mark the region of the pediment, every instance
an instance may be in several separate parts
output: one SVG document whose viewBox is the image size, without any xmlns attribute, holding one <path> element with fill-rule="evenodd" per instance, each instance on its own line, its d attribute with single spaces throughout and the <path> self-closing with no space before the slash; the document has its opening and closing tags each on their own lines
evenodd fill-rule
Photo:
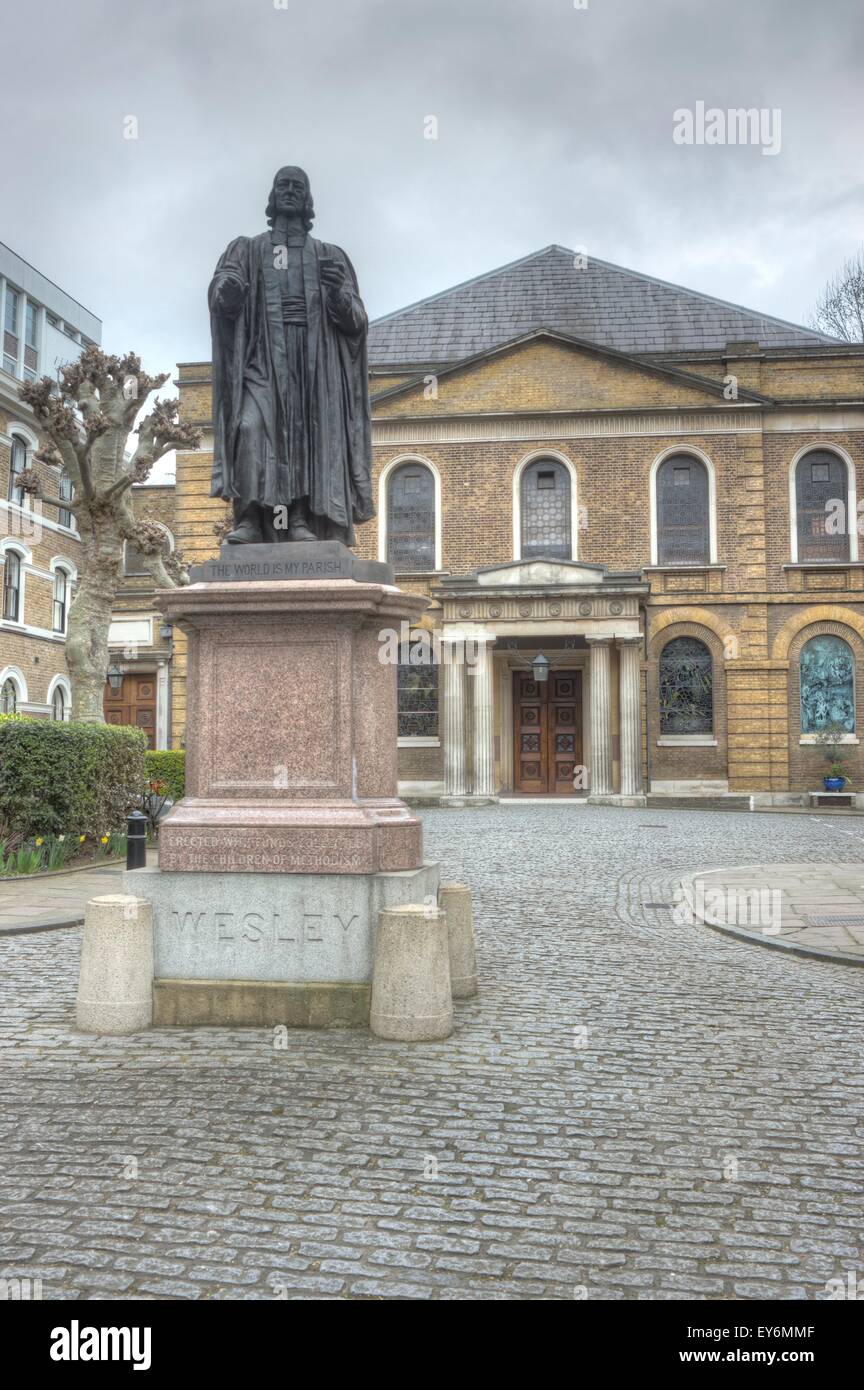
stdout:
<svg viewBox="0 0 864 1390">
<path fill-rule="evenodd" d="M 371 402 L 376 420 L 404 417 L 512 413 L 526 410 L 563 412 L 632 409 L 651 409 L 726 405 L 722 380 L 713 380 L 663 364 L 643 360 L 546 330 L 537 331 L 440 370 L 437 374 L 415 377 L 375 393 Z M 754 394 L 739 388 L 739 401 L 756 399 Z"/>
<path fill-rule="evenodd" d="M 606 573 L 606 566 L 578 562 L 547 559 L 516 561 L 503 565 L 482 569 L 477 572 L 477 584 L 482 587 L 562 587 L 570 585 L 595 585 L 603 583 Z"/>
</svg>

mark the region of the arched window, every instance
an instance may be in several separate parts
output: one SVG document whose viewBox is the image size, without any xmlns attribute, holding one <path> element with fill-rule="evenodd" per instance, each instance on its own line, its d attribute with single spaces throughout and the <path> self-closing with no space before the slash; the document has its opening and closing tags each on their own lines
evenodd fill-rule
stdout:
<svg viewBox="0 0 864 1390">
<path fill-rule="evenodd" d="M 146 559 L 141 550 L 131 541 L 124 541 L 124 556 L 123 573 L 125 577 L 149 576 L 151 572 L 147 566 Z M 165 537 L 161 550 L 162 557 L 167 557 L 173 549 L 173 539 L 169 531 L 160 523 L 156 523 L 163 532 Z"/>
<path fill-rule="evenodd" d="M 849 644 L 838 636 L 827 634 L 811 638 L 802 648 L 800 661 L 801 713 L 801 733 L 816 733 L 830 724 L 840 724 L 849 733 L 855 733 L 854 658 Z"/>
<path fill-rule="evenodd" d="M 123 572 L 125 577 L 148 575 L 149 571 L 141 553 L 135 545 L 127 540 L 124 544 L 124 561 Z"/>
<path fill-rule="evenodd" d="M 21 596 L 21 562 L 20 557 L 15 551 L 7 550 L 4 556 L 3 599 L 3 619 L 15 622 L 20 622 Z"/>
<path fill-rule="evenodd" d="M 27 469 L 27 447 L 25 441 L 17 435 L 12 435 L 8 497 L 10 501 L 23 506 L 25 498 L 25 491 L 18 483 L 18 477 Z"/>
<path fill-rule="evenodd" d="M 62 686 L 58 685 L 55 689 L 52 696 L 52 720 L 60 722 L 64 722 L 66 713 L 66 695 Z"/>
<path fill-rule="evenodd" d="M 435 521 L 435 481 L 431 470 L 420 462 L 406 462 L 395 468 L 387 483 L 387 559 L 396 571 L 405 572 L 434 571 L 436 566 Z"/>
<path fill-rule="evenodd" d="M 0 711 L 4 714 L 13 714 L 17 712 L 18 698 L 18 689 L 14 680 L 10 677 L 4 681 L 0 690 Z"/>
<path fill-rule="evenodd" d="M 832 451 L 814 450 L 799 458 L 795 471 L 795 494 L 798 561 L 842 561 L 850 559 L 850 537 L 846 519 L 848 500 L 848 476 L 846 462 Z"/>
<path fill-rule="evenodd" d="M 679 453 L 661 461 L 656 473 L 657 563 L 663 565 L 706 564 L 710 563 L 710 511 L 708 471 L 704 463 L 694 456 Z"/>
<path fill-rule="evenodd" d="M 553 458 L 534 461 L 523 470 L 520 482 L 520 510 L 521 524 L 520 553 L 522 559 L 543 558 L 570 560 L 572 556 L 571 529 L 571 482 L 568 470 Z"/>
<path fill-rule="evenodd" d="M 69 577 L 67 571 L 59 567 L 55 570 L 54 579 L 53 602 L 53 629 L 55 633 L 65 634 L 67 627 Z"/>
<path fill-rule="evenodd" d="M 659 667 L 660 734 L 673 735 L 711 734 L 713 730 L 713 679 L 711 654 L 705 643 L 693 637 L 679 637 L 668 642 L 661 652 Z"/>
</svg>

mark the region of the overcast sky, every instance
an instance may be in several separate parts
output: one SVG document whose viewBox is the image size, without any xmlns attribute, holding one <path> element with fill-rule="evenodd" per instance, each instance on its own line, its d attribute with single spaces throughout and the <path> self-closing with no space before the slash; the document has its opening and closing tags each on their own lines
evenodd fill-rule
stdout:
<svg viewBox="0 0 864 1390">
<path fill-rule="evenodd" d="M 265 230 L 264 207 L 274 171 L 284 163 L 301 163 L 312 178 L 317 236 L 343 245 L 355 263 L 370 317 L 376 316 L 554 242 L 586 246 L 590 254 L 796 321 L 803 320 L 827 276 L 864 237 L 864 4 L 853 0 L 592 0 L 581 10 L 570 0 L 144 0 L 42 0 L 4 9 L 0 93 L 4 143 L 0 238 L 102 318 L 108 350 L 138 349 L 151 371 L 210 356 L 205 290 L 216 259 L 232 237 Z M 758 147 L 677 145 L 672 139 L 673 111 L 705 106 L 781 109 L 781 150 L 772 157 Z M 138 139 L 124 139 L 130 115 L 138 120 Z M 424 138 L 430 116 L 437 118 L 437 140 Z"/>
</svg>

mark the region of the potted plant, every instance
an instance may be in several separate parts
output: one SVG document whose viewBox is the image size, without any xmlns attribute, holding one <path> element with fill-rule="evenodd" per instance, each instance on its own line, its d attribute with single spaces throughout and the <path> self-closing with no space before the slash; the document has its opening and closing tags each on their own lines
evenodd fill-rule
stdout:
<svg viewBox="0 0 864 1390">
<path fill-rule="evenodd" d="M 829 767 L 822 781 L 826 792 L 842 792 L 847 784 L 851 784 L 851 779 L 844 773 L 843 766 L 847 754 L 844 738 L 849 732 L 844 722 L 837 720 L 830 720 L 818 731 L 815 742 L 821 747 Z"/>
</svg>

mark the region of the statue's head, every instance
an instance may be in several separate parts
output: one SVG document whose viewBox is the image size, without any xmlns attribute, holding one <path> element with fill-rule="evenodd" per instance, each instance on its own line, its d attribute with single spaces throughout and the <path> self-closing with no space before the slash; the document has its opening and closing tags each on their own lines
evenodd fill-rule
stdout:
<svg viewBox="0 0 864 1390">
<path fill-rule="evenodd" d="M 291 216 L 299 215 L 307 233 L 310 229 L 314 218 L 314 210 L 308 176 L 301 168 L 294 166 L 285 166 L 278 171 L 274 178 L 266 210 L 268 225 L 272 226 L 276 218 L 280 214 Z"/>
</svg>

